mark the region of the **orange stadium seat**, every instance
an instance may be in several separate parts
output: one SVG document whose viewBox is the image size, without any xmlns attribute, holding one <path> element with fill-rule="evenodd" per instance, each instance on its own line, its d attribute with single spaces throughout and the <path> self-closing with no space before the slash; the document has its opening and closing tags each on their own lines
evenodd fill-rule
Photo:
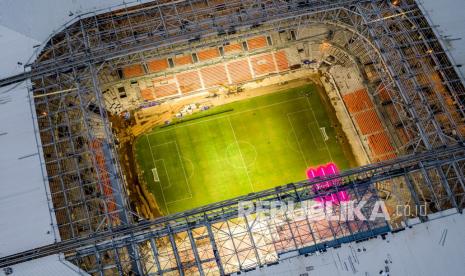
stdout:
<svg viewBox="0 0 465 276">
<path fill-rule="evenodd" d="M 108 213 L 111 213 L 111 218 L 116 222 L 119 220 L 118 215 L 114 212 L 117 210 L 114 197 L 109 175 L 108 170 L 106 166 L 106 162 L 104 153 L 102 143 L 99 139 L 96 139 L 91 141 L 90 147 L 93 151 L 95 153 L 95 157 L 97 165 L 97 169 L 99 173 L 99 177 L 102 184 L 103 193 L 105 197 L 104 202 L 105 200 L 107 205 Z"/>
<path fill-rule="evenodd" d="M 281 72 L 289 69 L 289 63 L 287 57 L 287 55 L 285 51 L 281 51 L 274 53 L 274 55 L 278 69 L 278 71 L 280 71 Z"/>
<path fill-rule="evenodd" d="M 378 115 L 375 111 L 374 109 L 364 111 L 360 112 L 355 115 L 355 120 L 359 128 L 363 135 L 365 135 L 379 131 L 383 130 L 383 126 L 380 119 Z"/>
<path fill-rule="evenodd" d="M 374 161 L 377 162 L 389 160 L 393 159 L 397 157 L 396 153 L 388 153 L 388 154 L 374 158 Z"/>
<path fill-rule="evenodd" d="M 354 92 L 350 93 L 349 93 L 343 96 L 343 100 L 345 103 L 350 113 L 353 113 L 372 108 L 373 104 L 371 99 L 368 94 L 367 90 L 363 89 L 361 89 Z"/>
<path fill-rule="evenodd" d="M 389 101 L 391 100 L 389 93 L 385 86 L 382 84 L 380 84 L 378 88 L 378 94 L 382 102 Z"/>
<path fill-rule="evenodd" d="M 192 71 L 190 72 L 186 72 L 178 74 L 177 75 L 176 77 L 178 81 L 180 89 L 182 93 L 188 93 L 202 88 L 200 80 L 199 72 L 197 71 Z"/>
<path fill-rule="evenodd" d="M 220 53 L 218 49 L 216 48 L 212 48 L 208 49 L 197 52 L 197 55 L 200 61 L 204 61 L 212 59 L 219 57 L 220 57 Z"/>
<path fill-rule="evenodd" d="M 190 55 L 184 55 L 182 56 L 178 56 L 173 59 L 176 66 L 179 66 L 191 64 L 193 63 L 192 56 Z"/>
<path fill-rule="evenodd" d="M 154 95 L 158 98 L 166 97 L 167 96 L 174 95 L 178 93 L 178 89 L 175 78 L 174 76 L 170 76 L 168 77 L 161 77 L 153 79 L 154 89 Z"/>
<path fill-rule="evenodd" d="M 275 64 L 273 58 L 272 54 L 266 54 L 264 55 L 257 56 L 255 57 L 251 57 L 251 61 L 253 70 L 255 74 L 255 76 L 259 76 L 264 75 L 271 73 L 276 72 Z"/>
<path fill-rule="evenodd" d="M 157 98 L 160 98 L 168 96 L 177 94 L 178 92 L 177 85 L 172 83 L 171 84 L 163 85 L 155 87 L 154 88 L 154 93 Z"/>
<path fill-rule="evenodd" d="M 200 69 L 201 74 L 205 87 L 206 88 L 218 85 L 223 85 L 228 83 L 228 80 L 226 72 L 224 65 L 215 65 L 217 66 L 207 67 Z"/>
<path fill-rule="evenodd" d="M 397 128 L 396 131 L 396 133 L 400 140 L 403 144 L 406 144 L 411 140 L 408 135 L 405 129 L 401 128 Z"/>
<path fill-rule="evenodd" d="M 265 36 L 258 36 L 260 37 L 255 37 L 247 40 L 247 45 L 249 50 L 254 50 L 266 47 L 267 45 L 267 41 Z"/>
<path fill-rule="evenodd" d="M 392 145 L 386 132 L 384 131 L 379 133 L 378 133 L 368 136 L 368 144 L 374 156 L 379 156 L 394 152 L 394 149 Z"/>
<path fill-rule="evenodd" d="M 227 67 L 232 83 L 236 84 L 252 80 L 252 73 L 251 73 L 248 61 L 245 59 L 241 60 L 240 60 L 232 62 L 228 64 L 227 63 Z"/>
<path fill-rule="evenodd" d="M 129 78 L 141 76 L 145 73 L 141 64 L 136 64 L 134 65 L 128 66 L 123 68 L 123 74 L 124 78 Z"/>
<path fill-rule="evenodd" d="M 167 60 L 168 59 L 157 59 L 159 60 L 155 60 L 149 61 L 147 63 L 147 67 L 150 72 L 159 72 L 165 70 L 169 67 Z"/>
<path fill-rule="evenodd" d="M 146 89 L 142 89 L 140 92 L 142 98 L 146 101 L 150 101 L 155 99 L 154 92 L 153 94 L 153 89 L 148 88 Z"/>
<path fill-rule="evenodd" d="M 242 45 L 239 43 L 232 43 L 228 45 L 226 45 L 223 47 L 226 54 L 238 53 L 242 51 Z"/>
<path fill-rule="evenodd" d="M 394 105 L 392 104 L 388 105 L 385 105 L 384 107 L 389 118 L 393 123 L 398 123 L 400 120 L 400 118 L 396 110 Z"/>
</svg>

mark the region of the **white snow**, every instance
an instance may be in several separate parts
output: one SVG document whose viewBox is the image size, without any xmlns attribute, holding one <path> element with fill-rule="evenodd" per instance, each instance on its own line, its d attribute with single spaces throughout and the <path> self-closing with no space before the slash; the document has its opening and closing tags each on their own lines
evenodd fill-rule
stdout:
<svg viewBox="0 0 465 276">
<path fill-rule="evenodd" d="M 81 270 L 77 267 L 71 263 L 65 260 L 62 255 L 52 255 L 45 257 L 11 266 L 12 267 L 0 269 L 0 276 L 7 276 L 6 272 L 9 270 L 13 273 L 8 275 L 13 276 L 29 276 L 33 275 L 38 276 L 69 276 L 80 275 L 84 276 L 88 274 Z"/>
<path fill-rule="evenodd" d="M 51 225 L 53 221 L 50 213 L 46 195 L 46 187 L 44 183 L 34 131 L 34 125 L 31 112 L 26 85 L 27 82 L 0 88 L 0 257 L 12 254 L 55 242 L 54 230 Z"/>
</svg>

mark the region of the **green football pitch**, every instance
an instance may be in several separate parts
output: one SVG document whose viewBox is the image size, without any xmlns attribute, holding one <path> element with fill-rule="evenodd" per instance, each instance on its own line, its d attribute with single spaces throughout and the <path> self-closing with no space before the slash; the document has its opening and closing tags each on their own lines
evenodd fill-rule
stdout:
<svg viewBox="0 0 465 276">
<path fill-rule="evenodd" d="M 169 214 L 189 209 L 305 179 L 306 168 L 333 161 L 343 170 L 354 164 L 352 154 L 340 131 L 336 130 L 338 123 L 313 85 L 305 85 L 300 87 L 285 90 L 219 106 L 190 116 L 169 126 L 158 126 L 136 140 L 136 158 L 149 191 L 153 193 L 162 213 Z"/>
</svg>

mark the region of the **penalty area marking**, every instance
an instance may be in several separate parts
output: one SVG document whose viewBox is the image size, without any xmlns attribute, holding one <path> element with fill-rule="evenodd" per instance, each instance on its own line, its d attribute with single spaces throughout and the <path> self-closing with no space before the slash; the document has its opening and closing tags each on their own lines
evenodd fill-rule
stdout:
<svg viewBox="0 0 465 276">
<path fill-rule="evenodd" d="M 307 161 L 305 156 L 303 152 L 298 138 L 294 127 L 291 119 L 289 115 L 292 114 L 300 112 L 301 112 L 305 111 L 303 110 L 299 111 L 290 113 L 287 113 L 287 117 L 292 129 L 292 131 L 294 134 L 294 136 L 298 145 L 299 150 L 305 164 L 305 166 L 308 166 L 310 164 Z M 306 110 L 308 110 L 307 108 Z"/>
<path fill-rule="evenodd" d="M 320 126 L 317 119 L 315 114 L 312 108 L 312 106 L 308 98 L 309 97 L 306 97 L 307 103 L 313 115 L 315 121 L 319 129 L 320 127 Z M 324 143 L 327 151 L 330 158 L 331 162 L 334 162 L 334 160 L 329 149 L 327 144 L 325 140 L 324 139 Z"/>
<path fill-rule="evenodd" d="M 165 190 L 170 188 L 171 187 L 171 183 L 169 175 L 167 170 L 166 167 L 164 159 L 158 159 L 154 161 L 157 162 L 161 161 L 163 165 L 163 167 L 165 171 L 168 183 L 168 185 L 161 188 Z M 157 170 L 157 168 L 156 164 L 155 166 L 154 164 L 155 168 L 153 169 Z M 160 180 L 156 181 L 159 182 L 160 182 Z M 157 171 L 157 175 L 158 175 L 158 171 Z"/>
<path fill-rule="evenodd" d="M 165 207 L 167 214 L 169 214 L 170 213 L 167 202 L 166 201 L 162 186 L 161 185 L 160 181 L 159 183 L 162 194 L 162 196 Z M 153 165 L 154 167 L 155 165 L 155 159 L 152 150 L 150 142 L 148 138 L 148 135 L 145 135 L 146 138 L 149 145 L 149 149 L 151 154 Z"/>
<path fill-rule="evenodd" d="M 166 200 L 165 194 L 164 191 L 170 187 L 171 187 L 171 182 L 169 174 L 167 168 L 166 168 L 164 159 L 155 159 L 154 154 L 152 150 L 152 145 L 150 144 L 150 140 L 146 134 L 145 136 L 149 145 L 150 154 L 152 157 L 153 164 L 156 169 L 156 165 L 155 165 L 157 161 L 162 161 L 163 163 L 163 167 L 165 168 L 166 176 L 168 180 L 168 184 L 169 183 L 167 187 L 163 188 L 162 184 L 159 180 L 158 183 L 160 187 L 163 200 L 167 214 L 171 213 L 168 206 L 181 201 L 191 199 L 192 195 L 189 184 L 187 181 L 187 177 L 186 172 L 182 163 L 181 154 L 180 156 L 179 150 L 177 146 L 177 142 L 176 141 L 172 141 L 153 146 L 154 147 L 175 143 L 176 147 L 176 150 L 178 154 L 179 161 L 181 162 L 181 166 L 186 182 L 187 188 L 189 193 L 189 197 L 187 197 L 170 201 Z"/>
</svg>

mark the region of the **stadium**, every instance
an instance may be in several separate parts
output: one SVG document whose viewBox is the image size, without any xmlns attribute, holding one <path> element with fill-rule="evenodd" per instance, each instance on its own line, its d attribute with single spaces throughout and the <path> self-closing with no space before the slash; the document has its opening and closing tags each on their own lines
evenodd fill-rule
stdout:
<svg viewBox="0 0 465 276">
<path fill-rule="evenodd" d="M 389 275 L 436 275 L 441 271 L 454 275 L 464 271 L 463 249 L 451 249 L 463 240 L 465 196 L 465 90 L 463 73 L 450 41 L 437 31 L 426 0 L 321 1 L 163 0 L 118 4 L 76 15 L 70 13 L 71 20 L 50 34 L 43 44 L 34 47 L 35 54 L 20 73 L 0 79 L 1 94 L 24 89 L 37 154 L 14 157 L 15 162 L 35 158 L 32 162 L 42 194 L 47 240 L 17 248 L 0 250 L 0 265 L 5 275 L 28 275 L 42 265 L 42 275 L 52 275 L 52 255 L 67 269 L 55 275 L 312 275 Z M 331 215 L 344 215 L 343 202 L 350 200 L 361 206 L 360 213 L 368 218 L 381 201 L 387 216 L 370 220 L 346 219 L 335 221 L 290 207 L 318 203 L 331 204 Z M 258 206 L 278 201 L 289 208 L 265 220 L 258 213 Z M 0 216 L 10 222 L 8 214 L 16 210 L 36 216 L 9 201 L 0 201 L 0 206 L 10 206 Z M 14 170 L 28 165 L 8 161 L 1 171 Z M 239 211 L 245 202 L 255 209 L 245 215 Z M 333 251 L 334 267 L 330 268 L 325 258 Z M 434 259 L 436 253 L 451 260 L 446 264 Z M 5 228 L 21 225 L 14 220 Z M 402 258 L 413 260 L 410 264 L 402 263 Z M 409 255 L 403 245 L 416 252 Z"/>
</svg>

